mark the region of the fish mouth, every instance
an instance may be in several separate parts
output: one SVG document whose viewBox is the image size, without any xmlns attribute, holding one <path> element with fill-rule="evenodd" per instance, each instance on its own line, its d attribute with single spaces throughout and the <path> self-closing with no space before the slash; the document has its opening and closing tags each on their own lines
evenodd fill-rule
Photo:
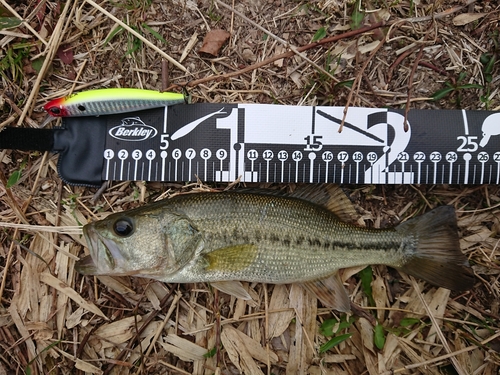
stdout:
<svg viewBox="0 0 500 375">
<path fill-rule="evenodd" d="M 100 275 L 110 273 L 115 267 L 115 256 L 119 254 L 119 250 L 114 242 L 101 236 L 97 231 L 93 229 L 91 225 L 86 225 L 83 229 L 83 233 L 87 243 L 90 254 L 76 262 L 75 269 L 80 273 L 84 275 Z"/>
<path fill-rule="evenodd" d="M 98 271 L 96 264 L 95 264 L 91 255 L 88 255 L 76 262 L 75 267 L 75 268 L 80 274 L 85 275 L 93 275 L 97 273 Z"/>
<path fill-rule="evenodd" d="M 85 238 L 87 242 L 88 248 L 90 252 L 90 255 L 86 256 L 75 263 L 75 268 L 80 274 L 85 275 L 94 275 L 98 272 L 98 268 L 94 260 L 93 254 L 97 254 L 99 241 L 98 237 L 96 232 L 90 230 L 87 224 L 83 229 L 83 233 Z"/>
</svg>

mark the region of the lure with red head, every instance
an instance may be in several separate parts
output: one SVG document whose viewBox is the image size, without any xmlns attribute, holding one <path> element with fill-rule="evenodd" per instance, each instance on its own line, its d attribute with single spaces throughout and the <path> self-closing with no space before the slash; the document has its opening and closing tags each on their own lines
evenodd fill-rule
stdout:
<svg viewBox="0 0 500 375">
<path fill-rule="evenodd" d="M 59 98 L 50 101 L 43 107 L 46 112 L 51 116 L 56 117 L 66 117 L 70 115 L 65 107 L 65 98 Z"/>
<path fill-rule="evenodd" d="M 130 112 L 152 108 L 168 106 L 176 104 L 185 103 L 185 98 L 183 94 L 170 92 L 161 92 L 150 90 L 146 90 L 131 88 L 109 88 L 92 90 L 76 93 L 66 97 L 55 99 L 46 104 L 44 108 L 50 116 L 55 117 L 90 116 L 96 116 Z"/>
</svg>

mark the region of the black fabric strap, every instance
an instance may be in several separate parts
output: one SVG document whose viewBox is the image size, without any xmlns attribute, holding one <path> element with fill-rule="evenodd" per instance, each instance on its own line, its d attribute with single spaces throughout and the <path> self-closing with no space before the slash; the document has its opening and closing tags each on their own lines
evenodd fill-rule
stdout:
<svg viewBox="0 0 500 375">
<path fill-rule="evenodd" d="M 54 143 L 54 135 L 57 130 L 55 129 L 43 129 L 29 128 L 7 127 L 2 131 L 0 133 L 0 149 L 15 149 L 25 151 L 37 150 L 38 151 L 52 151 Z"/>
<path fill-rule="evenodd" d="M 103 156 L 106 136 L 106 118 L 103 116 L 90 119 L 85 117 L 65 118 L 62 123 L 62 127 L 53 129 L 6 127 L 0 134 L 0 149 L 14 149 L 24 151 L 50 151 L 59 153 L 58 168 L 59 175 L 66 183 L 87 186 L 100 186 L 102 182 L 101 175 L 104 160 Z"/>
</svg>

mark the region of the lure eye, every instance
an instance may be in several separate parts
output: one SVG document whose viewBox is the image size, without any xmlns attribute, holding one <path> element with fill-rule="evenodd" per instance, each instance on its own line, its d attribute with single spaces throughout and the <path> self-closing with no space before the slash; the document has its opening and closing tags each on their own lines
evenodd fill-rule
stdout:
<svg viewBox="0 0 500 375">
<path fill-rule="evenodd" d="M 47 110 L 50 114 L 57 116 L 61 114 L 61 112 L 60 108 L 56 107 L 52 107 Z"/>
<path fill-rule="evenodd" d="M 120 237 L 126 237 L 130 235 L 134 230 L 134 227 L 130 219 L 126 218 L 121 218 L 114 222 L 113 227 L 113 229 L 114 233 Z"/>
<path fill-rule="evenodd" d="M 86 109 L 87 108 L 83 105 L 78 105 L 78 109 L 82 112 L 84 112 Z"/>
</svg>

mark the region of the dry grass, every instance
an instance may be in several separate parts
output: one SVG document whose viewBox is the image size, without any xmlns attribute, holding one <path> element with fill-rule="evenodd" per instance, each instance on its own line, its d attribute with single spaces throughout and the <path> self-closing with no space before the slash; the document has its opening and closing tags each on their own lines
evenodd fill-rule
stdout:
<svg viewBox="0 0 500 375">
<path fill-rule="evenodd" d="M 85 279 L 74 271 L 75 260 L 84 253 L 84 241 L 77 226 L 112 212 L 138 206 L 166 191 L 173 193 L 193 188 L 178 184 L 119 183 L 112 186 L 93 204 L 94 190 L 63 185 L 56 173 L 57 155 L 1 150 L 0 220 L 2 224 L 0 254 L 0 374 L 68 374 L 72 373 L 119 374 L 305 373 L 312 374 L 497 374 L 500 362 L 499 276 L 500 186 L 349 186 L 351 198 L 369 214 L 368 224 L 381 228 L 440 204 L 451 204 L 457 208 L 462 249 L 472 263 L 477 276 L 474 290 L 459 294 L 435 288 L 384 267 L 373 267 L 373 307 L 362 290 L 356 269 L 342 272 L 351 297 L 367 313 L 338 333 L 352 333 L 352 337 L 321 355 L 318 347 L 328 340 L 317 328 L 334 315 L 298 286 L 248 285 L 254 301 L 248 302 L 213 293 L 206 285 L 170 285 L 143 279 L 102 277 Z M 36 125 L 45 117 L 39 108 L 48 100 L 74 91 L 105 86 L 159 89 L 168 84 L 162 76 L 162 59 L 173 58 L 168 74 L 171 85 L 187 82 L 194 101 L 340 105 L 430 108 L 500 109 L 498 64 L 494 64 L 489 85 L 479 56 L 487 52 L 499 58 L 499 7 L 496 1 L 439 1 L 361 2 L 367 24 L 385 20 L 388 26 L 304 50 L 317 30 L 326 26 L 329 37 L 349 31 L 353 7 L 338 0 L 290 2 L 239 1 L 235 8 L 247 16 L 245 20 L 216 1 L 159 1 L 125 0 L 120 2 L 46 1 L 22 0 L 8 3 L 0 0 L 1 8 L 11 7 L 26 23 L 18 28 L 0 31 L 0 60 L 13 62 L 1 68 L 0 125 Z M 204 34 L 214 27 L 229 31 L 232 37 L 217 59 L 197 55 Z M 465 82 L 483 85 L 484 89 L 461 90 L 436 103 L 428 98 L 446 82 L 455 84 L 461 72 L 466 72 Z M 385 328 L 386 342 L 381 350 L 374 345 L 373 317 Z M 146 40 L 141 43 L 126 31 L 121 31 L 112 16 L 134 29 Z M 12 189 L 5 189 L 6 178 L 23 166 L 22 177 Z M 75 56 L 69 64 L 61 62 L 61 48 Z M 356 79 L 353 92 L 336 82 Z M 286 41 L 296 52 L 288 53 Z M 233 77 L 217 80 L 222 73 Z M 155 38 L 152 29 L 166 40 Z"/>
</svg>

